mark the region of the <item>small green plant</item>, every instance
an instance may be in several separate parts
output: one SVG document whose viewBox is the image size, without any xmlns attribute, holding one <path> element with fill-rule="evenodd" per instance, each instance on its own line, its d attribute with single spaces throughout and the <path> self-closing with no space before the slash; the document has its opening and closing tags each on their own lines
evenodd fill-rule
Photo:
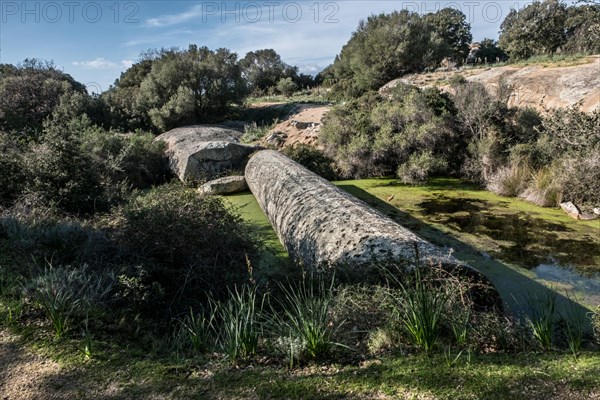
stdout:
<svg viewBox="0 0 600 400">
<path fill-rule="evenodd" d="M 530 307 L 530 314 L 528 318 L 528 322 L 532 330 L 535 339 L 543 350 L 550 350 L 552 345 L 552 335 L 553 331 L 556 294 L 550 290 L 543 297 L 533 298 L 529 298 L 528 302 Z"/>
<path fill-rule="evenodd" d="M 21 301 L 15 300 L 10 301 L 0 301 L 0 323 L 3 323 L 9 326 L 15 324 L 21 316 L 23 311 L 23 306 Z"/>
<path fill-rule="evenodd" d="M 453 335 L 457 346 L 464 346 L 467 340 L 469 326 L 470 312 L 470 308 L 465 311 L 458 311 L 455 313 L 455 317 L 450 319 Z"/>
<path fill-rule="evenodd" d="M 577 358 L 580 352 L 582 343 L 587 316 L 586 314 L 582 312 L 576 299 L 567 293 L 567 297 L 569 302 L 568 315 L 562 315 L 566 323 L 566 327 L 565 332 L 568 346 L 574 357 Z"/>
<path fill-rule="evenodd" d="M 322 359 L 329 354 L 333 346 L 341 344 L 333 342 L 333 335 L 342 323 L 335 326 L 330 320 L 330 312 L 333 302 L 333 281 L 328 285 L 321 279 L 315 279 L 311 278 L 296 286 L 288 286 L 280 285 L 282 295 L 276 302 L 275 307 L 272 307 L 270 320 L 268 325 L 273 334 L 286 343 L 291 367 L 293 367 L 295 361 L 303 355 L 312 360 Z"/>
<path fill-rule="evenodd" d="M 423 348 L 428 353 L 432 351 L 439 337 L 442 317 L 445 303 L 447 299 L 446 293 L 442 290 L 433 287 L 429 284 L 421 280 L 420 272 L 415 271 L 414 286 L 402 285 L 402 298 L 401 303 L 403 307 L 400 318 L 406 330 L 415 344 Z"/>
<path fill-rule="evenodd" d="M 431 278 L 435 278 L 434 272 L 429 272 L 425 276 L 421 270 L 419 252 L 415 243 L 415 266 L 413 272 L 407 276 L 405 282 L 400 281 L 395 275 L 390 274 L 393 281 L 399 286 L 400 291 L 390 290 L 391 299 L 395 305 L 395 312 L 402 326 L 413 343 L 422 348 L 427 354 L 434 349 L 440 335 L 442 319 L 450 295 L 449 291 L 443 288 L 439 288 Z"/>
<path fill-rule="evenodd" d="M 452 349 L 449 345 L 445 350 L 444 355 L 444 359 L 448 368 L 451 368 L 457 364 L 463 352 L 462 350 L 458 352 L 455 357 L 452 353 Z"/>
<path fill-rule="evenodd" d="M 229 290 L 229 297 L 225 302 L 219 303 L 213 303 L 221 324 L 216 328 L 222 349 L 232 364 L 236 364 L 240 358 L 248 357 L 256 354 L 258 346 L 259 334 L 259 309 L 256 308 L 257 298 L 256 289 L 243 285 L 241 289 L 235 288 L 233 291 Z"/>
<path fill-rule="evenodd" d="M 86 265 L 79 268 L 69 266 L 53 268 L 51 264 L 46 270 L 31 283 L 31 297 L 43 308 L 51 322 L 56 337 L 61 338 L 65 333 L 72 317 L 83 317 L 87 320 L 89 313 L 99 306 L 112 289 L 113 281 L 111 276 L 107 274 L 97 274 L 88 270 Z"/>
<path fill-rule="evenodd" d="M 255 122 L 251 124 L 244 127 L 244 133 L 240 139 L 242 143 L 250 143 L 258 141 L 262 139 L 268 132 L 272 127 L 278 123 L 278 119 L 275 119 L 275 122 L 271 125 L 260 125 Z"/>
<path fill-rule="evenodd" d="M 94 343 L 93 338 L 89 330 L 89 320 L 87 317 L 84 322 L 83 337 L 84 337 L 83 346 L 82 352 L 85 360 L 89 360 L 92 358 L 94 351 Z"/>
<path fill-rule="evenodd" d="M 195 314 L 191 307 L 189 313 L 184 318 L 179 320 L 180 329 L 179 330 L 178 338 L 185 338 L 186 343 L 189 345 L 194 352 L 199 353 L 205 352 L 209 348 L 211 336 L 213 329 L 215 314 L 212 309 L 209 309 L 208 316 L 203 313 Z"/>
</svg>

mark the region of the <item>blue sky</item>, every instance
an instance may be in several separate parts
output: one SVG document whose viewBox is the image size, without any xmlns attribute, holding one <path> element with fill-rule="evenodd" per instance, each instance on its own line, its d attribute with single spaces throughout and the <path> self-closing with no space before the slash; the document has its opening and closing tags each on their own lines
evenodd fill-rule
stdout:
<svg viewBox="0 0 600 400">
<path fill-rule="evenodd" d="M 274 48 L 287 63 L 298 66 L 301 72 L 315 74 L 332 62 L 361 20 L 372 14 L 402 9 L 426 13 L 448 6 L 460 9 L 470 20 L 474 39 L 479 40 L 485 37 L 497 38 L 500 23 L 511 8 L 522 8 L 532 0 L 512 1 L 379 1 L 375 0 L 305 1 L 280 0 L 276 1 L 124 1 L 108 0 L 86 1 L 65 0 L 53 1 L 14 1 L 0 0 L 0 63 L 14 63 L 33 57 L 52 60 L 62 69 L 87 86 L 89 92 L 98 92 L 108 89 L 121 72 L 137 60 L 140 53 L 151 48 L 174 47 L 186 48 L 191 43 L 207 46 L 212 49 L 225 47 L 237 52 L 241 59 L 248 51 L 266 48 Z"/>
</svg>

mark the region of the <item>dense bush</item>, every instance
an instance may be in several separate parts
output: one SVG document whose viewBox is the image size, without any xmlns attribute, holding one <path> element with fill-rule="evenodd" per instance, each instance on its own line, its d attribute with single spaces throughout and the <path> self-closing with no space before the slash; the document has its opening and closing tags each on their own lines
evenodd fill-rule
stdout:
<svg viewBox="0 0 600 400">
<path fill-rule="evenodd" d="M 407 162 L 414 154 L 429 152 L 429 159 L 436 158 L 429 166 L 430 172 L 447 172 L 446 166 L 452 165 L 446 157 L 452 149 L 459 145 L 459 141 L 454 136 L 452 125 L 454 111 L 445 95 L 435 90 L 421 91 L 415 88 L 401 84 L 394 88 L 385 99 L 373 93 L 364 96 L 335 108 L 326 116 L 320 138 L 327 155 L 334 159 L 343 177 L 360 177 L 390 175 L 396 173 L 399 166 Z M 412 162 L 418 161 L 415 155 Z"/>
<path fill-rule="evenodd" d="M 328 157 L 320 150 L 308 145 L 301 145 L 286 148 L 283 152 L 288 157 L 297 162 L 311 171 L 319 175 L 328 180 L 336 180 L 338 176 L 332 159 Z"/>
<path fill-rule="evenodd" d="M 111 227 L 112 233 L 131 265 L 140 265 L 138 269 L 129 269 L 130 276 L 140 278 L 143 285 L 160 285 L 160 295 L 151 300 L 149 312 L 167 311 L 180 312 L 197 303 L 199 299 L 205 299 L 210 291 L 217 297 L 224 294 L 228 286 L 245 281 L 248 277 L 248 260 L 254 259 L 256 247 L 249 230 L 236 215 L 227 209 L 220 198 L 202 197 L 192 190 L 176 185 L 166 185 L 138 197 L 120 209 L 112 218 Z"/>
<path fill-rule="evenodd" d="M 63 96 L 78 93 L 87 97 L 86 88 L 80 83 L 75 81 L 71 76 L 60 71 L 53 63 L 35 59 L 26 59 L 23 63 L 16 66 L 5 64 L 0 64 L 0 130 L 24 133 L 37 133 L 41 131 L 43 122 L 60 102 Z"/>
</svg>

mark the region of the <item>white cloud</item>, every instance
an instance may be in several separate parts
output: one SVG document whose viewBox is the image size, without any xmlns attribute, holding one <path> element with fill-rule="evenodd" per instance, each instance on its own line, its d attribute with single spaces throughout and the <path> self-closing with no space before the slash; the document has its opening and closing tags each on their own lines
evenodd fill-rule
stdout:
<svg viewBox="0 0 600 400">
<path fill-rule="evenodd" d="M 75 66 L 81 67 L 87 69 L 110 69 L 118 67 L 118 64 L 107 60 L 100 57 L 90 61 L 76 61 L 72 63 Z"/>
<path fill-rule="evenodd" d="M 169 26 L 185 22 L 200 16 L 202 15 L 203 9 L 201 5 L 197 5 L 181 13 L 176 14 L 164 15 L 154 18 L 150 18 L 145 21 L 145 25 L 151 27 L 162 27 Z"/>
<path fill-rule="evenodd" d="M 78 61 L 72 62 L 72 65 L 86 69 L 91 70 L 100 70 L 117 69 L 128 68 L 135 63 L 131 60 L 123 60 L 119 63 L 114 62 L 101 57 L 96 58 L 96 59 L 88 61 Z"/>
</svg>

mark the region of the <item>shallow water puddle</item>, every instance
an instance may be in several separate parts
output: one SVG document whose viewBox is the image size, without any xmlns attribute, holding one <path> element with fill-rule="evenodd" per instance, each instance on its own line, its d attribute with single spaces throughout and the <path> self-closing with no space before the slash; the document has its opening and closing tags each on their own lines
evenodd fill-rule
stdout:
<svg viewBox="0 0 600 400">
<path fill-rule="evenodd" d="M 582 272 L 596 269 L 600 262 L 600 244 L 596 238 L 579 233 L 561 224 L 547 221 L 530 213 L 514 212 L 501 203 L 492 204 L 483 200 L 463 198 L 459 199 L 442 196 L 436 197 L 418 204 L 424 216 L 433 216 L 436 222 L 446 224 L 450 229 L 471 234 L 486 236 L 497 243 L 498 247 L 490 252 L 493 257 L 529 269 L 548 263 L 570 266 Z"/>
<path fill-rule="evenodd" d="M 585 234 L 560 223 L 556 223 L 539 217 L 536 213 L 511 210 L 509 202 L 490 202 L 482 199 L 466 198 L 454 198 L 441 195 L 436 195 L 416 205 L 423 219 L 443 225 L 451 232 L 472 235 L 491 245 L 484 254 L 501 261 L 525 268 L 530 271 L 533 279 L 547 286 L 551 286 L 563 293 L 574 292 L 587 304 L 600 304 L 600 275 L 598 271 L 600 264 L 600 241 L 591 233 Z"/>
</svg>

